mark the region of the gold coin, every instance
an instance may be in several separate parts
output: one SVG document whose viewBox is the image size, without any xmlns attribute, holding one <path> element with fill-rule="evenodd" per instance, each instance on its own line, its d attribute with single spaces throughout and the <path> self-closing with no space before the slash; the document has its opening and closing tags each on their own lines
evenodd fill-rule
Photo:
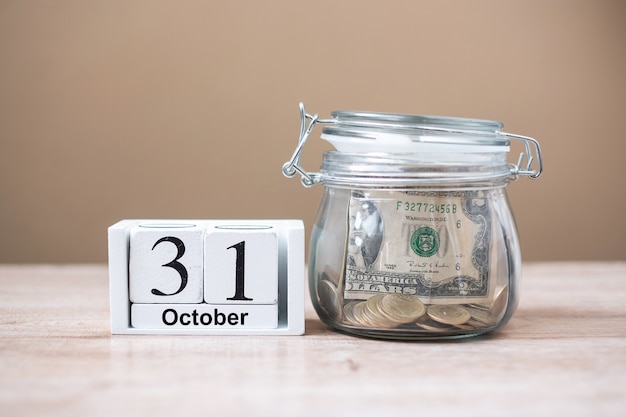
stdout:
<svg viewBox="0 0 626 417">
<path fill-rule="evenodd" d="M 387 294 L 379 300 L 378 308 L 383 315 L 389 320 L 400 323 L 409 323 L 424 315 L 426 309 L 423 303 L 416 297 L 411 295 L 397 294 Z"/>
<path fill-rule="evenodd" d="M 463 324 L 470 320 L 472 316 L 466 309 L 458 305 L 452 305 L 441 304 L 437 305 L 432 305 L 428 307 L 427 313 L 430 318 L 440 323 L 452 325 L 458 325 Z"/>
</svg>

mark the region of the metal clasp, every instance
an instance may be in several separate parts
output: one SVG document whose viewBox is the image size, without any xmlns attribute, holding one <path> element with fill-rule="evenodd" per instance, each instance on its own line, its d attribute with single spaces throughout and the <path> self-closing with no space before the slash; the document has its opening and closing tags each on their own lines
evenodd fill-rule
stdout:
<svg viewBox="0 0 626 417">
<path fill-rule="evenodd" d="M 301 184 L 306 187 L 311 187 L 319 182 L 321 178 L 320 173 L 309 172 L 305 171 L 300 165 L 300 161 L 303 148 L 310 135 L 312 130 L 317 123 L 334 123 L 334 120 L 320 120 L 317 114 L 313 115 L 310 115 L 305 112 L 304 104 L 299 102 L 301 120 L 300 135 L 299 134 L 298 144 L 290 160 L 283 165 L 282 169 L 283 175 L 289 178 L 294 177 L 298 172 L 301 176 Z M 310 120 L 310 122 L 307 127 L 307 120 Z"/>
<path fill-rule="evenodd" d="M 539 143 L 534 138 L 510 133 L 501 132 L 499 133 L 511 139 L 519 140 L 523 142 L 525 149 L 525 153 L 521 151 L 517 165 L 513 165 L 512 172 L 513 175 L 527 175 L 532 179 L 536 179 L 542 174 L 543 166 L 541 152 Z M 522 168 L 525 158 L 527 161 L 526 166 Z M 531 143 L 534 148 L 534 155 L 531 147 Z M 536 168 L 532 166 L 536 164 Z"/>
</svg>

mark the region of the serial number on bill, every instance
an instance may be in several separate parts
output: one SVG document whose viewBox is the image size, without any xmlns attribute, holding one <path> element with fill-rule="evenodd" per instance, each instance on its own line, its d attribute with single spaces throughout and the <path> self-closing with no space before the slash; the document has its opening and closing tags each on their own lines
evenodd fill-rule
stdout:
<svg viewBox="0 0 626 417">
<path fill-rule="evenodd" d="M 457 204 L 455 203 L 440 204 L 416 202 L 403 201 L 397 200 L 396 207 L 398 211 L 412 212 L 425 213 L 457 213 Z"/>
</svg>

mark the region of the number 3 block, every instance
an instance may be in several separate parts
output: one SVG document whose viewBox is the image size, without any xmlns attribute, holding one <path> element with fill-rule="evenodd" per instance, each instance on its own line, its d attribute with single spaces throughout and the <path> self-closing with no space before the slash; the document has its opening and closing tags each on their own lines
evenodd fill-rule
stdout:
<svg viewBox="0 0 626 417">
<path fill-rule="evenodd" d="M 304 334 L 304 227 L 300 220 L 193 220 L 189 221 L 123 220 L 109 227 L 109 266 L 111 301 L 111 330 L 113 334 Z"/>
<path fill-rule="evenodd" d="M 202 242 L 204 234 L 204 224 L 174 223 L 154 223 L 146 222 L 133 227 L 130 231 L 129 294 L 130 301 L 134 303 L 199 303 L 203 301 L 203 251 Z"/>
</svg>

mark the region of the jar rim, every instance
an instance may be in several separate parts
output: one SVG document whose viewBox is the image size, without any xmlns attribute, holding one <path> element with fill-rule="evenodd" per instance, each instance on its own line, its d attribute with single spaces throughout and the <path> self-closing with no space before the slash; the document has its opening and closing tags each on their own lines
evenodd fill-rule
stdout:
<svg viewBox="0 0 626 417">
<path fill-rule="evenodd" d="M 354 150 L 365 143 L 367 147 L 382 150 L 390 146 L 404 152 L 417 148 L 421 151 L 430 144 L 463 146 L 465 150 L 470 152 L 485 151 L 484 147 L 508 147 L 510 143 L 509 138 L 505 135 L 499 134 L 504 125 L 498 121 L 478 119 L 451 117 L 354 111 L 333 111 L 331 122 L 323 128 L 321 137 L 337 147 L 337 145 L 347 151 Z M 496 148 L 492 151 L 501 151 Z"/>
<path fill-rule="evenodd" d="M 384 125 L 391 127 L 411 127 L 415 128 L 424 127 L 437 127 L 468 131 L 495 133 L 503 128 L 503 123 L 495 120 L 429 115 L 407 114 L 399 113 L 377 112 L 337 110 L 331 112 L 331 116 L 338 124 L 347 125 L 375 124 Z"/>
</svg>

